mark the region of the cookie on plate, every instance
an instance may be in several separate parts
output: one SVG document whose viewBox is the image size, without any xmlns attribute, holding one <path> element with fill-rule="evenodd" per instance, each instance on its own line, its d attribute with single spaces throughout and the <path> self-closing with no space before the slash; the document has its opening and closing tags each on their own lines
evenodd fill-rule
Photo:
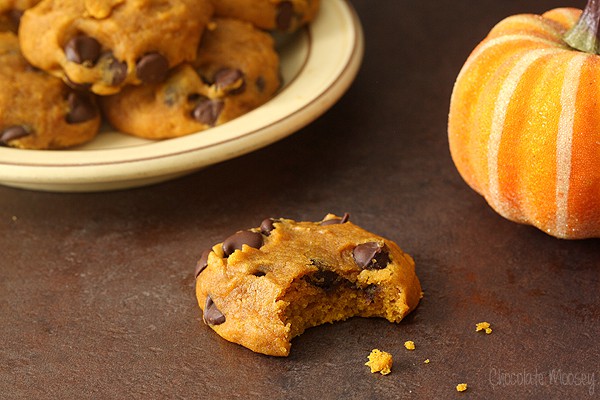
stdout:
<svg viewBox="0 0 600 400">
<path fill-rule="evenodd" d="M 0 80 L 2 87 L 0 94 L 0 145 L 28 149 L 53 149 L 69 147 L 89 141 L 96 135 L 100 124 L 100 114 L 92 94 L 77 91 L 70 88 L 59 79 L 44 72 L 31 67 L 20 53 L 18 37 L 12 32 L 1 32 L 0 37 Z"/>
<path fill-rule="evenodd" d="M 115 93 L 128 84 L 154 83 L 162 81 L 166 76 L 169 69 L 185 61 L 195 60 L 198 44 L 205 27 L 212 15 L 213 10 L 209 0 L 44 0 L 36 6 L 26 11 L 21 19 L 19 34 L 22 51 L 31 64 L 61 78 L 71 85 L 86 88 L 97 94 L 104 95 Z"/>
<path fill-rule="evenodd" d="M 120 93 L 102 98 L 102 106 L 107 120 L 120 131 L 149 139 L 161 139 L 182 136 L 225 123 L 263 104 L 273 97 L 280 85 L 279 59 L 271 36 L 246 22 L 230 19 L 216 19 L 205 32 L 194 63 L 185 63 L 171 72 L 163 83 L 124 88 Z"/>
<path fill-rule="evenodd" d="M 319 6 L 319 0 L 211 0 L 215 8 L 215 15 L 222 17 L 235 18 L 251 22 L 256 26 L 262 29 L 286 32 L 292 32 L 313 20 L 318 12 Z"/>
<path fill-rule="evenodd" d="M 41 0 L 0 0 L 0 32 L 9 31 L 17 33 L 21 17 L 24 11 L 36 5 Z"/>
<path fill-rule="evenodd" d="M 205 322 L 222 337 L 257 352 L 275 356 L 288 356 L 292 339 L 311 327 L 356 316 L 385 318 L 391 322 L 398 322 L 417 306 L 421 295 L 421 286 L 415 273 L 414 260 L 393 242 L 367 231 L 348 221 L 347 214 L 342 218 L 329 214 L 320 222 L 298 222 L 287 219 L 265 219 L 260 227 L 238 232 L 203 253 L 196 267 L 196 295 Z"/>
</svg>

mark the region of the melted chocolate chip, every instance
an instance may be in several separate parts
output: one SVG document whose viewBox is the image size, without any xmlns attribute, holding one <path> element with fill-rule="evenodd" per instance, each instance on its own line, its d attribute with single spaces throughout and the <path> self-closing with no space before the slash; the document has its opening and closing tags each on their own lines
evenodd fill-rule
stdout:
<svg viewBox="0 0 600 400">
<path fill-rule="evenodd" d="M 331 270 L 320 269 L 312 273 L 304 276 L 304 279 L 310 284 L 325 290 L 330 290 L 340 285 L 345 279 L 340 276 Z"/>
<path fill-rule="evenodd" d="M 213 80 L 214 84 L 217 88 L 221 90 L 226 91 L 230 94 L 237 94 L 242 93 L 245 89 L 245 84 L 244 75 L 239 69 L 227 68 L 223 68 L 215 73 Z"/>
<path fill-rule="evenodd" d="M 349 213 L 345 213 L 342 218 L 334 218 L 327 220 L 322 221 L 319 225 L 323 226 L 338 224 L 343 224 L 347 222 L 348 222 L 350 216 Z"/>
<path fill-rule="evenodd" d="M 206 100 L 201 102 L 192 110 L 192 117 L 197 121 L 205 125 L 214 126 L 220 115 L 223 109 L 224 105 L 223 101 L 217 100 Z"/>
<path fill-rule="evenodd" d="M 261 222 L 260 229 L 263 234 L 267 236 L 269 236 L 271 232 L 275 228 L 273 224 L 275 219 L 271 218 L 266 218 Z"/>
<path fill-rule="evenodd" d="M 217 87 L 221 89 L 225 89 L 233 85 L 245 76 L 243 74 L 239 69 L 227 68 L 223 68 L 216 72 L 213 79 L 214 83 Z"/>
<path fill-rule="evenodd" d="M 318 267 L 317 271 L 315 271 L 303 277 L 305 281 L 314 286 L 321 288 L 325 290 L 330 290 L 340 285 L 345 282 L 349 282 L 344 278 L 332 271 L 330 267 L 322 261 L 315 259 L 311 259 L 311 265 Z"/>
<path fill-rule="evenodd" d="M 0 145 L 8 145 L 9 142 L 13 140 L 22 138 L 31 134 L 30 130 L 26 127 L 21 125 L 15 125 L 4 129 L 0 130 Z"/>
<path fill-rule="evenodd" d="M 226 319 L 223 313 L 217 308 L 212 299 L 208 294 L 207 296 L 205 306 L 203 314 L 203 319 L 206 324 L 211 325 L 219 325 L 225 322 Z"/>
<path fill-rule="evenodd" d="M 226 257 L 230 255 L 237 250 L 241 250 L 244 244 L 257 249 L 261 247 L 263 243 L 263 239 L 261 233 L 257 232 L 249 231 L 241 231 L 230 236 L 224 241 L 222 246 Z"/>
<path fill-rule="evenodd" d="M 117 86 L 124 82 L 127 76 L 127 64 L 118 60 L 111 54 L 107 57 L 109 57 L 108 63 L 109 73 L 110 79 L 108 83 L 112 86 Z"/>
<path fill-rule="evenodd" d="M 356 246 L 353 251 L 353 257 L 357 265 L 358 266 L 363 269 L 383 269 L 389 264 L 390 260 L 388 252 L 384 250 L 384 246 L 375 242 L 368 242 Z"/>
<path fill-rule="evenodd" d="M 94 66 L 100 56 L 101 48 L 100 43 L 95 39 L 88 36 L 80 35 L 75 37 L 74 37 L 67 42 L 64 48 L 65 55 L 67 60 L 79 64 L 84 64 L 87 66 Z"/>
<path fill-rule="evenodd" d="M 147 53 L 138 60 L 136 64 L 136 73 L 138 77 L 143 83 L 150 84 L 154 84 L 162 82 L 166 78 L 169 68 L 168 60 L 161 54 L 155 52 L 151 53 Z"/>
<path fill-rule="evenodd" d="M 287 31 L 291 28 L 292 20 L 294 16 L 294 9 L 292 1 L 283 1 L 277 6 L 276 25 L 277 29 L 283 31 Z"/>
<path fill-rule="evenodd" d="M 67 123 L 71 124 L 84 122 L 95 118 L 97 114 L 97 109 L 92 97 L 89 93 L 83 92 L 70 92 L 67 98 L 69 109 L 66 119 Z"/>
<path fill-rule="evenodd" d="M 197 278 L 202 271 L 208 266 L 208 257 L 212 250 L 211 249 L 207 249 L 202 252 L 201 256 L 196 265 L 195 272 L 195 278 Z"/>
</svg>

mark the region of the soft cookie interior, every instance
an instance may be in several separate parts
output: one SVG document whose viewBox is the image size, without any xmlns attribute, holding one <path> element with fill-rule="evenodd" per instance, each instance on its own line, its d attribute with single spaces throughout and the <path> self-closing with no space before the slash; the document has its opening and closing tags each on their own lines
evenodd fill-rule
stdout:
<svg viewBox="0 0 600 400">
<path fill-rule="evenodd" d="M 344 276 L 333 271 L 331 267 L 318 264 L 316 270 L 294 280 L 280 299 L 288 304 L 282 316 L 282 324 L 290 326 L 290 338 L 302 334 L 306 329 L 326 323 L 344 320 L 353 316 L 370 317 L 383 317 L 392 322 L 398 322 L 408 313 L 409 308 L 402 300 L 402 290 L 394 286 L 390 287 L 385 283 L 391 279 L 392 271 L 370 272 L 362 274 L 356 273 Z"/>
</svg>

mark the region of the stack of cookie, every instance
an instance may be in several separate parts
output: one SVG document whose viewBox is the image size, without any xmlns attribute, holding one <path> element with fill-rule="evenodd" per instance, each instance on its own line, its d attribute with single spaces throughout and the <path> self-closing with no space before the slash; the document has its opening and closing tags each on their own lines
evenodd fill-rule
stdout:
<svg viewBox="0 0 600 400">
<path fill-rule="evenodd" d="M 0 145 L 33 149 L 52 149 L 73 146 L 91 140 L 98 131 L 102 117 L 121 132 L 152 139 L 161 139 L 182 136 L 222 124 L 263 104 L 273 96 L 280 86 L 279 60 L 270 31 L 292 32 L 313 19 L 319 7 L 318 0 L 44 0 L 0 0 L 0 80 L 4 89 L 0 97 Z"/>
</svg>

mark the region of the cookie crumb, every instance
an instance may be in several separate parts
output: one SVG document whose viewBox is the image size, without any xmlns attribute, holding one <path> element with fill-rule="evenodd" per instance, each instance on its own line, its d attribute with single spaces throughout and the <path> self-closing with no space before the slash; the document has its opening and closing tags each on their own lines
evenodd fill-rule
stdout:
<svg viewBox="0 0 600 400">
<path fill-rule="evenodd" d="M 413 341 L 407 341 L 404 343 L 404 347 L 408 350 L 415 350 L 415 345 Z"/>
<path fill-rule="evenodd" d="M 425 365 L 426 364 L 429 364 L 431 362 L 429 361 L 431 360 L 428 359 L 424 360 Z"/>
<path fill-rule="evenodd" d="M 386 375 L 390 373 L 393 361 L 391 354 L 384 351 L 380 351 L 379 349 L 373 349 L 368 358 L 368 362 L 364 364 L 370 367 L 372 373 L 380 372 L 382 375 Z"/>
<path fill-rule="evenodd" d="M 467 384 L 465 383 L 461 383 L 456 386 L 456 390 L 459 392 L 463 392 L 467 390 Z"/>
<path fill-rule="evenodd" d="M 483 331 L 485 331 L 486 334 L 491 334 L 492 332 L 492 330 L 490 326 L 490 323 L 486 322 L 481 322 L 476 324 L 476 332 Z"/>
</svg>

